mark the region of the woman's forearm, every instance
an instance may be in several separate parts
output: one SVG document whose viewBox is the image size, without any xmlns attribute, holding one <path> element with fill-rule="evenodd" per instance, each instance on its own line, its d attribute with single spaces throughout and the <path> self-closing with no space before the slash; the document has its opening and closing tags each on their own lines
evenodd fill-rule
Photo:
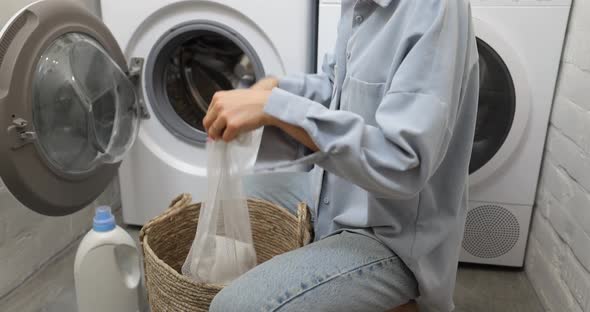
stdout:
<svg viewBox="0 0 590 312">
<path fill-rule="evenodd" d="M 319 149 L 305 130 L 300 127 L 284 122 L 275 118 L 271 118 L 273 119 L 270 125 L 280 128 L 282 130 L 290 136 L 314 152 L 317 152 Z"/>
<path fill-rule="evenodd" d="M 274 126 L 279 128 L 285 132 L 296 140 L 310 149 L 314 152 L 318 151 L 319 149 L 307 133 L 301 128 L 297 126 L 283 122 L 273 117 L 269 116 L 268 125 Z M 278 87 L 279 83 L 278 79 L 274 77 L 268 77 L 261 80 L 251 87 L 251 89 L 258 90 L 266 90 L 270 91 L 274 88 Z"/>
</svg>

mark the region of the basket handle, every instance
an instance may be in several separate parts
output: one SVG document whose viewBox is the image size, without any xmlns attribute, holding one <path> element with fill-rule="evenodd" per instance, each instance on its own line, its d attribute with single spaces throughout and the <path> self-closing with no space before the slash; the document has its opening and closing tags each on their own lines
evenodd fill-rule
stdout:
<svg viewBox="0 0 590 312">
<path fill-rule="evenodd" d="M 144 243 L 143 242 L 143 238 L 153 223 L 165 218 L 166 218 L 171 214 L 180 209 L 182 209 L 187 206 L 191 203 L 192 199 L 191 194 L 183 193 L 172 200 L 172 201 L 168 208 L 160 215 L 151 220 L 142 227 L 140 231 L 140 244 Z"/>
<path fill-rule="evenodd" d="M 311 242 L 313 238 L 313 229 L 311 223 L 311 214 L 307 205 L 307 204 L 302 202 L 298 204 L 297 209 L 297 223 L 298 229 L 297 240 L 299 247 L 305 246 Z"/>
<path fill-rule="evenodd" d="M 171 201 L 171 203 L 164 213 L 165 214 L 170 211 L 180 209 L 190 205 L 191 201 L 192 201 L 192 197 L 191 195 L 187 193 L 183 193 Z"/>
</svg>

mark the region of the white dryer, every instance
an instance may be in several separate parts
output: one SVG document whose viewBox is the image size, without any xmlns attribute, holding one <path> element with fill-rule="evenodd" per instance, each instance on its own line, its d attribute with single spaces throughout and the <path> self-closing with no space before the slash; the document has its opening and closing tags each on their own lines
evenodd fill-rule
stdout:
<svg viewBox="0 0 590 312">
<path fill-rule="evenodd" d="M 480 100 L 474 147 L 470 168 L 470 202 L 462 248 L 461 261 L 468 262 L 519 267 L 523 266 L 525 253 L 545 142 L 561 56 L 571 7 L 571 0 L 523 1 L 497 0 L 471 0 L 480 56 Z"/>
<path fill-rule="evenodd" d="M 217 90 L 247 87 L 263 76 L 311 71 L 315 57 L 314 38 L 314 1 L 216 0 L 101 0 L 102 21 L 74 1 L 62 0 L 42 1 L 26 6 L 8 22 L 0 34 L 0 129 L 0 174 L 7 188 L 26 206 L 46 215 L 63 215 L 79 210 L 95 199 L 120 169 L 124 222 L 134 224 L 141 224 L 162 212 L 172 198 L 182 192 L 191 193 L 197 201 L 205 195 L 206 159 L 202 121 L 212 94 Z"/>
<path fill-rule="evenodd" d="M 525 251 L 553 96 L 571 4 L 571 0 L 471 0 L 480 58 L 480 99 L 474 146 L 470 167 L 470 200 L 460 261 L 468 262 L 519 267 L 523 265 Z M 321 0 L 319 12 L 318 49 L 318 60 L 333 47 L 336 39 L 336 27 L 340 14 L 340 0 Z"/>
</svg>

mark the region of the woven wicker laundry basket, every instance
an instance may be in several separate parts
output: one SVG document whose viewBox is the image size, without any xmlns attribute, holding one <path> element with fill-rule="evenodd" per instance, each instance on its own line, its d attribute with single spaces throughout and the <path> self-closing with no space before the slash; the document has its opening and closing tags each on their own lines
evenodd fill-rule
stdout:
<svg viewBox="0 0 590 312">
<path fill-rule="evenodd" d="M 191 204 L 191 195 L 183 194 L 176 198 L 164 213 L 147 223 L 140 232 L 140 240 L 144 256 L 144 264 L 148 299 L 152 312 L 172 311 L 176 312 L 189 311 L 207 311 L 210 303 L 214 297 L 223 287 L 222 285 L 204 284 L 196 283 L 179 273 L 191 246 L 196 230 L 199 214 L 200 204 Z M 305 204 L 299 204 L 297 217 L 285 209 L 271 203 L 259 200 L 248 200 L 254 243 L 259 264 L 277 255 L 296 249 L 309 243 L 312 238 L 312 230 L 309 212 Z"/>
</svg>

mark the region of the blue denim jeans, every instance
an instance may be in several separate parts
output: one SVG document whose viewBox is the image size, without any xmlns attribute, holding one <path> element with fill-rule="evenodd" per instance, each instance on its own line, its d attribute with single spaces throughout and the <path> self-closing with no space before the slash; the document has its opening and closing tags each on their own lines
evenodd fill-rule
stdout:
<svg viewBox="0 0 590 312">
<path fill-rule="evenodd" d="M 276 257 L 254 268 L 227 286 L 216 296 L 209 310 L 214 312 L 251 311 L 279 311 L 283 312 L 336 311 L 382 312 L 404 304 L 418 296 L 417 283 L 412 273 L 400 259 L 387 247 L 369 235 L 347 231 L 343 231 L 293 251 Z M 276 183 L 272 185 L 273 194 L 265 195 L 261 189 L 249 188 L 249 195 L 281 203 L 290 208 L 295 206 L 288 201 L 298 199 L 304 200 L 307 195 L 293 192 L 303 190 L 306 184 L 299 184 L 291 179 L 288 190 L 281 190 L 281 183 Z M 276 199 L 277 194 L 287 194 L 288 198 Z"/>
<path fill-rule="evenodd" d="M 313 199 L 310 175 L 306 172 L 278 172 L 276 173 L 270 173 L 246 176 L 243 180 L 245 192 L 248 197 L 263 199 L 281 206 L 288 209 L 293 213 L 295 213 L 297 205 L 302 202 L 306 203 L 311 207 L 313 204 Z"/>
<path fill-rule="evenodd" d="M 416 282 L 412 274 L 398 257 L 378 241 L 365 235 L 345 231 L 318 241 L 299 249 L 276 257 L 254 268 L 223 289 L 214 299 L 210 308 L 212 312 L 255 311 L 279 311 L 283 312 L 334 311 L 382 312 L 404 304 L 417 297 L 418 291 Z"/>
</svg>

